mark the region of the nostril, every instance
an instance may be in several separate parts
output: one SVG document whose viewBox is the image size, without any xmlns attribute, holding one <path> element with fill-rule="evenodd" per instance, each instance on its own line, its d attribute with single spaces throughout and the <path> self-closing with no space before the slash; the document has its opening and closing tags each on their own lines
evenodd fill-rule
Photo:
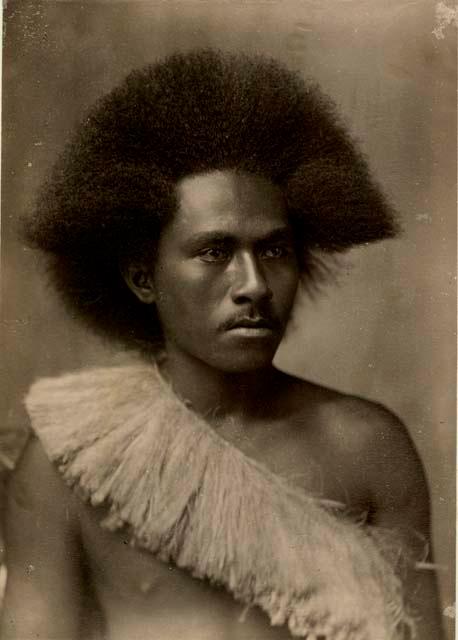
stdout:
<svg viewBox="0 0 458 640">
<path fill-rule="evenodd" d="M 232 294 L 232 298 L 235 303 L 239 304 L 250 303 L 254 303 L 258 304 L 262 301 L 270 301 L 273 296 L 272 291 L 268 288 L 262 291 L 261 290 L 245 292 L 244 293 L 238 292 Z"/>
<path fill-rule="evenodd" d="M 248 279 L 242 282 L 234 283 L 232 290 L 233 299 L 245 299 L 249 300 L 265 298 L 269 299 L 272 298 L 272 291 L 264 279 L 250 280 Z"/>
<path fill-rule="evenodd" d="M 270 299 L 272 296 L 272 292 L 262 270 L 256 259 L 251 255 L 240 256 L 239 262 L 237 262 L 233 273 L 232 292 L 233 299 L 242 300 L 247 300 Z"/>
</svg>

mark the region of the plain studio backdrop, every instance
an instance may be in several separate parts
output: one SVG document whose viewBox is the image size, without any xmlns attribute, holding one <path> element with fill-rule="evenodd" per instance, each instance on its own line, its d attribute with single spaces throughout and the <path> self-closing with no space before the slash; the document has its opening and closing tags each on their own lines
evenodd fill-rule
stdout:
<svg viewBox="0 0 458 640">
<path fill-rule="evenodd" d="M 27 424 L 21 398 L 34 378 L 84 366 L 117 361 L 120 356 L 67 316 L 43 281 L 39 258 L 16 241 L 14 225 L 17 217 L 31 207 L 36 189 L 89 104 L 120 81 L 129 71 L 178 50 L 184 51 L 197 46 L 213 46 L 232 51 L 268 53 L 317 81 L 334 98 L 371 163 L 374 172 L 403 218 L 404 232 L 400 239 L 352 251 L 346 258 L 337 284 L 330 285 L 316 301 L 300 295 L 290 330 L 276 360 L 288 371 L 386 404 L 406 422 L 425 465 L 432 495 L 435 557 L 438 563 L 444 616 L 451 638 L 454 576 L 455 484 L 455 213 L 456 145 L 455 88 L 456 33 L 445 3 L 393 0 L 246 0 L 66 2 L 10 0 L 4 12 L 3 97 L 2 328 L 3 348 L 0 403 L 2 433 Z"/>
</svg>

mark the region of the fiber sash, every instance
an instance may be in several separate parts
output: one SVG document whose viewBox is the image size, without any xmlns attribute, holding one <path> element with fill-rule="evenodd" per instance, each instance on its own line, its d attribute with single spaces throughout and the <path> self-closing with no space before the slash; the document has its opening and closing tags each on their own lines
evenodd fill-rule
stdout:
<svg viewBox="0 0 458 640">
<path fill-rule="evenodd" d="M 172 562 L 197 577 L 225 587 L 240 602 L 261 607 L 274 625 L 288 624 L 291 635 L 311 639 L 323 634 L 327 640 L 400 640 L 410 636 L 414 623 L 405 608 L 400 581 L 378 532 L 355 524 L 330 506 L 274 474 L 220 437 L 206 422 L 179 400 L 154 366 L 142 363 L 115 367 L 94 369 L 36 381 L 25 400 L 33 427 L 50 459 L 57 465 L 67 483 L 92 505 L 108 505 L 109 513 L 100 525 L 110 530 L 127 529 L 135 543 L 165 562 Z"/>
</svg>

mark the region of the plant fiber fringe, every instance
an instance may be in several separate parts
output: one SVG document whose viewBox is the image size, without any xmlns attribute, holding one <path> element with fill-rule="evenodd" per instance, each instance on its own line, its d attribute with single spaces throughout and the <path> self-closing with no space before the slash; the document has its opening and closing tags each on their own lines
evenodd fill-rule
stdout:
<svg viewBox="0 0 458 640">
<path fill-rule="evenodd" d="M 109 513 L 100 525 L 112 531 L 127 527 L 134 543 L 166 562 L 171 562 L 200 578 L 225 587 L 236 599 L 248 606 L 257 605 L 267 614 L 272 625 L 287 624 L 292 635 L 313 640 L 320 635 L 329 640 L 403 640 L 414 636 L 414 623 L 404 607 L 401 584 L 379 533 L 351 522 L 318 498 L 312 497 L 252 459 L 225 440 L 173 393 L 154 365 L 136 364 L 93 369 L 37 381 L 25 399 L 33 428 L 50 459 L 56 463 L 66 482 L 77 490 L 90 505 L 109 505 Z"/>
</svg>

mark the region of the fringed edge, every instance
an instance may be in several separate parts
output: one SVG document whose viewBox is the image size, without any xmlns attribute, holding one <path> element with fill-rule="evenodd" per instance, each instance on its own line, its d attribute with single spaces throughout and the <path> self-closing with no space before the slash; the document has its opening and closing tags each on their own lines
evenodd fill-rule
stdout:
<svg viewBox="0 0 458 640">
<path fill-rule="evenodd" d="M 57 463 L 66 481 L 80 492 L 92 505 L 110 504 L 109 514 L 101 524 L 112 531 L 127 526 L 137 545 L 199 577 L 224 586 L 238 601 L 263 608 L 273 625 L 287 624 L 293 636 L 313 638 L 313 634 L 326 636 L 327 640 L 405 639 L 404 630 L 413 627 L 413 621 L 404 608 L 400 581 L 375 539 L 356 526 L 331 514 L 317 499 L 308 496 L 218 436 L 215 431 L 181 402 L 152 366 L 134 365 L 104 369 L 97 369 L 41 381 L 34 385 L 25 401 L 34 427 L 52 461 Z M 291 544 L 301 548 L 292 554 Z"/>
</svg>

